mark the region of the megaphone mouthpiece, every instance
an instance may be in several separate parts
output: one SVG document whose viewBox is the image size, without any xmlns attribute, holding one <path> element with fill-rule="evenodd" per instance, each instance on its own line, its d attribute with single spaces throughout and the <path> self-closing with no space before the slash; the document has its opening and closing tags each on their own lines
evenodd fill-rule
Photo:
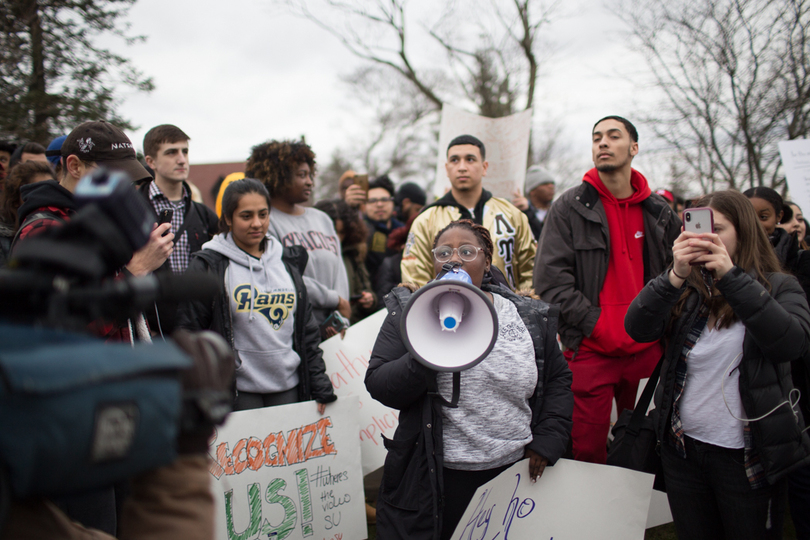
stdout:
<svg viewBox="0 0 810 540">
<path fill-rule="evenodd" d="M 457 293 L 451 291 L 440 296 L 437 301 L 438 305 L 438 310 L 442 331 L 449 331 L 456 332 L 458 326 L 462 321 L 464 309 L 464 299 Z"/>
</svg>

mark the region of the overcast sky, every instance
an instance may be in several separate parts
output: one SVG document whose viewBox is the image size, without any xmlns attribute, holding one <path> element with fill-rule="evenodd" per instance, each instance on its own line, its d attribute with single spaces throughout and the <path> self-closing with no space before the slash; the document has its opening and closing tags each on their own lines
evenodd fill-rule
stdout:
<svg viewBox="0 0 810 540">
<path fill-rule="evenodd" d="M 146 35 L 148 41 L 119 50 L 154 81 L 156 89 L 150 95 L 123 91 L 121 113 L 142 128 L 129 134 L 138 149 L 142 148 L 143 136 L 148 129 L 160 123 L 174 123 L 191 136 L 191 164 L 245 160 L 251 146 L 269 139 L 306 137 L 324 165 L 335 148 L 343 146 L 364 129 L 363 120 L 367 111 L 349 96 L 339 77 L 362 64 L 339 41 L 308 21 L 289 15 L 260 0 L 172 0 L 138 0 L 128 15 L 132 33 Z M 627 115 L 631 120 L 644 107 L 655 102 L 653 90 L 639 90 L 644 61 L 627 47 L 629 36 L 600 0 L 582 0 L 564 5 L 570 15 L 551 24 L 548 35 L 557 50 L 552 60 L 543 66 L 536 96 L 535 120 L 550 115 L 562 119 L 572 153 L 587 165 L 590 153 L 590 129 L 596 119 L 609 114 Z M 645 157 L 645 131 L 640 125 L 641 153 L 635 164 L 653 166 L 653 161 Z"/>
</svg>

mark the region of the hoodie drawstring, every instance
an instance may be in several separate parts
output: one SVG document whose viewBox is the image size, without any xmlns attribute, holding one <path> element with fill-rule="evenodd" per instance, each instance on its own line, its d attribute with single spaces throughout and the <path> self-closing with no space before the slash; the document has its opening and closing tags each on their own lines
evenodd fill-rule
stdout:
<svg viewBox="0 0 810 540">
<path fill-rule="evenodd" d="M 250 281 L 250 292 L 251 296 L 249 316 L 249 322 L 251 322 L 255 319 L 254 312 L 254 303 L 255 305 L 254 291 L 258 292 L 254 285 L 253 264 L 253 257 L 248 256 L 249 267 Z"/>
</svg>

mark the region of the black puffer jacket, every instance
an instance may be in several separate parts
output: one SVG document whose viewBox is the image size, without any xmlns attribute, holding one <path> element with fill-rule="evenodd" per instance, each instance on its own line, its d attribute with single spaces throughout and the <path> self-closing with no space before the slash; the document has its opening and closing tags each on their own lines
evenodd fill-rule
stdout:
<svg viewBox="0 0 810 540">
<path fill-rule="evenodd" d="M 771 285 L 770 295 L 762 285 L 740 269 L 735 267 L 715 284 L 745 327 L 742 359 L 740 363 L 739 390 L 746 418 L 756 418 L 764 415 L 788 399 L 792 387 L 790 362 L 803 357 L 810 351 L 810 310 L 801 288 L 794 277 L 779 273 L 767 275 Z M 640 342 L 652 342 L 664 337 L 666 344 L 666 356 L 655 398 L 656 407 L 659 412 L 657 427 L 659 441 L 663 440 L 669 428 L 675 381 L 675 369 L 687 335 L 694 324 L 700 305 L 700 294 L 693 290 L 680 317 L 674 321 L 668 335 L 664 335 L 670 321 L 671 311 L 683 291 L 672 286 L 666 272 L 646 285 L 630 306 L 625 319 L 625 327 L 630 337 Z M 788 406 L 782 406 L 764 419 L 750 423 L 752 429 L 754 448 L 759 454 L 768 480 L 771 484 L 791 470 L 810 463 L 810 436 L 801 433 L 805 425 L 800 411 L 795 415 Z"/>
<path fill-rule="evenodd" d="M 777 227 L 769 238 L 784 271 L 788 272 L 795 273 L 798 265 L 798 254 L 799 250 L 798 241 L 795 235 L 789 233 L 781 228 Z"/>
<path fill-rule="evenodd" d="M 371 356 L 365 380 L 366 386 L 373 398 L 386 405 L 400 410 L 399 424 L 393 440 L 384 439 L 387 454 L 377 507 L 378 530 L 386 530 L 386 538 L 419 539 L 438 539 L 441 531 L 442 500 L 443 432 L 440 399 L 429 393 L 437 391 L 436 374 L 412 358 L 402 341 L 400 327 L 402 312 L 412 293 L 407 289 L 398 287 L 384 297 L 389 313 L 381 328 Z M 571 389 L 572 375 L 556 341 L 557 320 L 559 309 L 544 302 L 516 295 L 504 287 L 484 285 L 481 289 L 503 296 L 514 303 L 534 342 L 538 376 L 537 386 L 531 399 L 533 440 L 528 446 L 553 464 L 562 456 L 567 446 L 572 424 L 573 396 Z"/>
<path fill-rule="evenodd" d="M 293 280 L 296 292 L 296 307 L 294 329 L 293 349 L 299 354 L 301 361 L 298 369 L 299 379 L 299 401 L 315 400 L 320 403 L 328 403 L 336 400 L 332 385 L 326 373 L 320 342 L 319 328 L 312 315 L 312 309 L 307 297 L 306 289 L 301 276 L 308 259 L 307 251 L 301 245 L 284 248 L 282 259 L 287 271 Z M 209 329 L 221 334 L 234 347 L 232 321 L 227 287 L 223 287 L 223 292 L 210 303 L 195 301 L 182 304 L 178 312 L 178 327 L 193 330 Z M 225 256 L 212 250 L 202 249 L 193 255 L 187 272 L 202 272 L 215 274 L 223 284 L 230 260 Z"/>
</svg>

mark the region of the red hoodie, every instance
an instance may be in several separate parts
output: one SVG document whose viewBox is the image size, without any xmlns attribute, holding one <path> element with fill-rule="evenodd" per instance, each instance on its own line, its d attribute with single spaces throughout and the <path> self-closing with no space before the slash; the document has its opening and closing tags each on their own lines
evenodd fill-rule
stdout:
<svg viewBox="0 0 810 540">
<path fill-rule="evenodd" d="M 624 328 L 624 320 L 629 305 L 644 286 L 644 266 L 643 255 L 645 230 L 641 203 L 652 194 L 647 181 L 638 171 L 631 170 L 631 182 L 634 192 L 629 198 L 617 199 L 602 182 L 596 169 L 591 169 L 582 180 L 597 188 L 606 213 L 610 240 L 608 269 L 599 297 L 601 314 L 591 335 L 582 341 L 581 347 L 606 356 L 622 356 L 635 354 L 651 347 L 652 343 L 639 343 L 630 338 Z"/>
</svg>

